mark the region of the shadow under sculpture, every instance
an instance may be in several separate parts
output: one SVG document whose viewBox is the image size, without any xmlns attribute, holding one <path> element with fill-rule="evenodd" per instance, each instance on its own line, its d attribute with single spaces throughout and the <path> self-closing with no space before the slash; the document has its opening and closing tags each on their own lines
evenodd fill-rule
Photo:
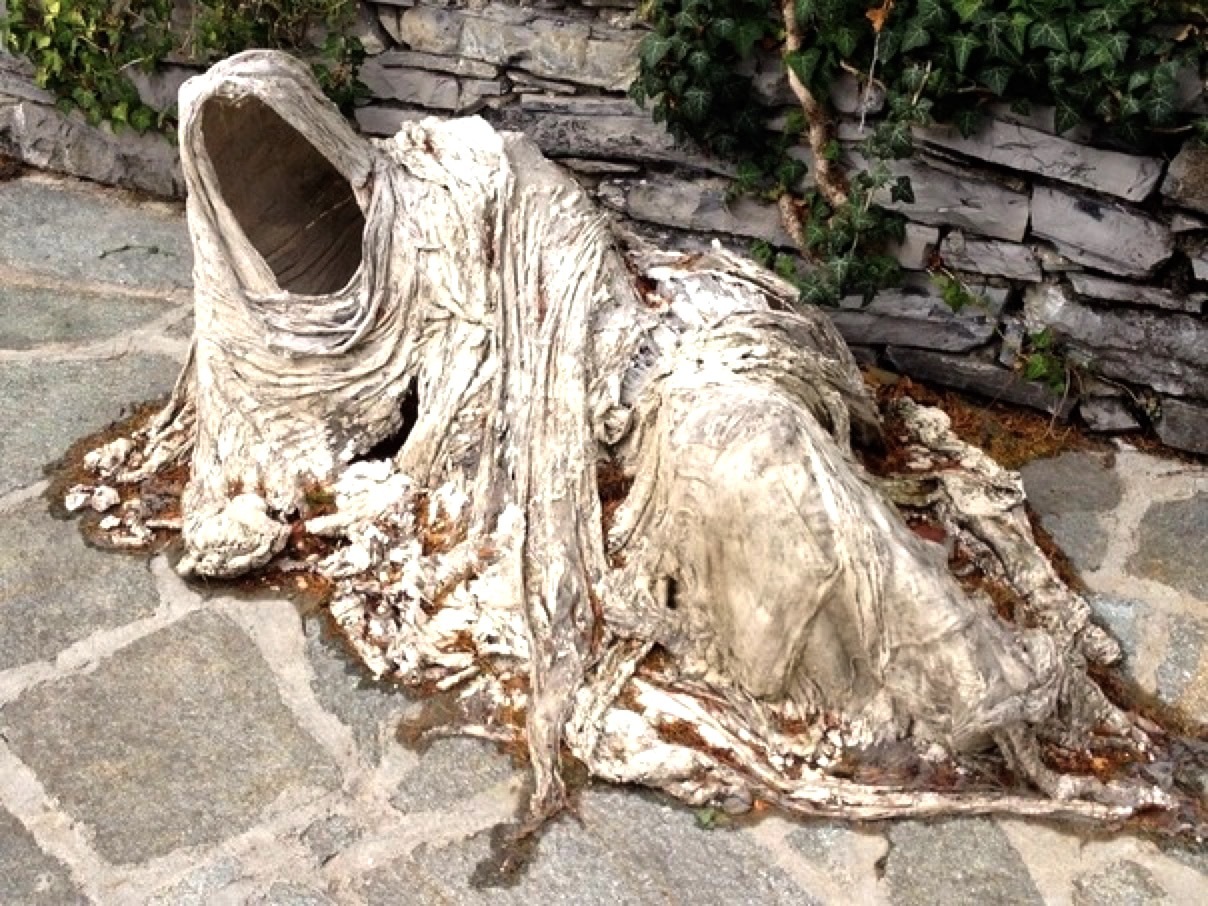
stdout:
<svg viewBox="0 0 1208 906">
<path fill-rule="evenodd" d="M 526 746 L 533 770 L 527 817 L 538 823 L 565 805 L 561 761 L 569 753 L 597 777 L 659 787 L 689 802 L 743 810 L 759 799 L 801 813 L 861 818 L 990 811 L 1112 820 L 1167 799 L 1138 782 L 1107 782 L 1046 767 L 1042 746 L 1144 752 L 1150 742 L 1131 716 L 1108 702 L 1087 669 L 1119 658 L 1117 644 L 1089 621 L 1087 604 L 1059 580 L 1030 535 L 1019 478 L 953 437 L 943 413 L 902 401 L 897 409 L 914 457 L 908 474 L 878 479 L 863 470 L 850 445 L 879 437 L 878 415 L 846 346 L 822 311 L 790 311 L 792 288 L 728 253 L 678 254 L 620 241 L 577 184 L 520 135 L 497 132 L 479 118 L 409 123 L 388 141 L 359 138 L 323 97 L 305 66 L 278 53 L 254 51 L 226 60 L 181 90 L 181 147 L 195 260 L 196 331 L 191 358 L 168 406 L 145 427 L 90 454 L 87 461 L 108 483 L 131 486 L 184 462 L 192 469 L 182 500 L 183 572 L 223 578 L 265 566 L 299 530 L 334 541 L 330 554 L 304 567 L 333 580 L 332 615 L 371 671 L 456 702 L 459 731 Z M 1011 625 L 949 575 L 949 551 L 913 533 L 893 501 L 930 514 L 985 575 L 1009 587 L 1019 603 Z M 853 777 L 852 764 L 875 765 L 879 754 L 915 767 L 880 784 Z M 127 499 L 113 538 L 146 536 L 138 499 Z M 1032 782 L 1005 791 L 987 759 Z M 316 487 L 334 501 L 334 511 L 305 518 Z M 601 503 L 601 474 L 624 491 Z"/>
</svg>

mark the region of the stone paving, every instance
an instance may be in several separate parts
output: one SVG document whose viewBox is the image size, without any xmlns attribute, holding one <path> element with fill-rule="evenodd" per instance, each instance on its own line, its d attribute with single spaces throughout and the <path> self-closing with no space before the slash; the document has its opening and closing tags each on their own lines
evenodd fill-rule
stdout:
<svg viewBox="0 0 1208 906">
<path fill-rule="evenodd" d="M 1191 848 L 1165 850 L 1131 835 L 1092 839 L 1032 822 L 980 819 L 856 826 L 769 818 L 744 828 L 703 829 L 691 811 L 642 791 L 599 787 L 585 792 L 580 815 L 552 826 L 530 871 L 510 890 L 481 890 L 471 882 L 494 826 L 512 815 L 523 774 L 507 758 L 476 742 L 448 738 L 417 754 L 395 741 L 394 727 L 411 706 L 402 695 L 369 681 L 284 600 L 238 599 L 218 587 L 204 595 L 180 580 L 165 562 L 93 551 L 48 511 L 43 470 L 77 436 L 105 425 L 130 404 L 168 391 L 187 349 L 189 252 L 181 210 L 76 183 L 31 176 L 0 185 L 0 904 L 132 904 L 663 903 L 1129 904 L 1205 902 L 1208 854 Z M 1045 523 L 1086 576 L 1098 616 L 1124 640 L 1130 673 L 1165 700 L 1208 720 L 1208 469 L 1123 449 L 1113 454 L 1069 454 L 1027 466 L 1026 481 Z"/>
</svg>

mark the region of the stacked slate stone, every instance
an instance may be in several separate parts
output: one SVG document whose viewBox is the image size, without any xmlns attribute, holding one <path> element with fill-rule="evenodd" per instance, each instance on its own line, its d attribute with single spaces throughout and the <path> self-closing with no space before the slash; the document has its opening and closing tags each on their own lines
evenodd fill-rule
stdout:
<svg viewBox="0 0 1208 906">
<path fill-rule="evenodd" d="M 1151 424 L 1167 445 L 1208 454 L 1208 150 L 1185 147 L 1171 162 L 1090 146 L 1078 131 L 1057 135 L 1051 109 L 1020 116 L 1002 107 L 977 137 L 963 138 L 954 129 L 937 127 L 918 132 L 919 156 L 892 166 L 913 181 L 914 202 L 890 204 L 909 219 L 905 240 L 894 252 L 908 274 L 900 289 L 884 292 L 869 305 L 848 299 L 833 316 L 859 356 L 924 380 L 1079 419 L 1095 431 L 1120 432 Z M 729 166 L 677 144 L 627 97 L 644 28 L 637 15 L 638 0 L 541 0 L 521 6 L 500 0 L 376 0 L 363 5 L 356 31 L 371 56 L 360 73 L 373 97 L 355 116 L 366 134 L 389 136 L 407 119 L 479 113 L 501 128 L 522 129 L 549 155 L 574 170 L 600 201 L 666 246 L 688 247 L 715 240 L 742 251 L 755 239 L 792 250 L 775 206 L 748 199 L 728 200 Z M 45 95 L 6 73 L 0 56 L 0 151 L 52 169 L 169 194 L 179 188 L 172 160 L 153 159 L 146 142 L 128 134 L 85 136 L 81 119 L 58 113 Z M 1060 341 L 1064 356 L 1096 377 L 1076 380 L 1065 394 L 1022 378 L 1017 363 L 1026 337 L 1047 330 Z M 831 100 L 842 116 L 838 135 L 852 153 L 879 111 L 882 99 L 849 77 L 836 86 Z M 939 265 L 958 276 L 982 301 L 954 313 L 928 273 Z M 767 102 L 789 109 L 795 105 L 777 61 L 764 60 L 753 73 Z M 166 105 L 189 69 L 173 66 L 139 84 L 145 102 Z M 1187 73 L 1180 101 L 1186 109 L 1208 112 L 1203 85 Z"/>
<path fill-rule="evenodd" d="M 967 139 L 948 127 L 920 131 L 921 156 L 892 166 L 912 179 L 915 201 L 896 205 L 911 221 L 896 255 L 908 273 L 902 288 L 881 293 L 870 305 L 848 299 L 833 316 L 857 353 L 913 376 L 1069 417 L 1076 412 L 1092 430 L 1119 433 L 1151 421 L 1166 444 L 1208 453 L 1208 152 L 1186 148 L 1171 162 L 1088 146 L 1079 134 L 1056 135 L 1051 110 L 1020 117 L 1004 108 L 977 136 Z M 390 135 L 403 120 L 430 114 L 480 113 L 502 127 L 522 129 L 591 185 L 600 200 L 672 245 L 716 238 L 739 249 L 753 239 L 791 249 L 775 207 L 750 200 L 727 201 L 727 166 L 674 144 L 662 128 L 623 95 L 633 77 L 641 27 L 634 12 L 638 0 L 555 0 L 523 8 L 498 2 L 458 8 L 432 0 L 391 0 L 374 5 L 386 38 L 362 74 L 375 99 L 356 114 L 365 132 Z M 1016 360 L 1024 337 L 1047 329 L 1060 340 L 1071 363 L 1084 364 L 1099 378 L 1079 380 L 1064 394 L 1021 378 Z M 880 108 L 880 99 L 849 78 L 835 88 L 833 103 L 843 116 L 839 137 L 854 148 Z M 941 262 L 980 296 L 983 304 L 952 312 L 926 271 Z M 791 108 L 793 102 L 776 63 L 764 62 L 756 76 L 767 100 Z M 1189 81 L 1182 101 L 1190 108 L 1206 109 L 1202 86 Z"/>
</svg>

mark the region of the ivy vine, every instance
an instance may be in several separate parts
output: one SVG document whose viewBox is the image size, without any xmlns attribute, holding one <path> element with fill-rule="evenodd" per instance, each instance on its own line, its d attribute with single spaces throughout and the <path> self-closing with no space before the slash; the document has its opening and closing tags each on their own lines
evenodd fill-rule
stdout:
<svg viewBox="0 0 1208 906">
<path fill-rule="evenodd" d="M 262 0 L 253 4 L 237 0 L 199 0 L 193 5 L 194 17 L 191 23 L 173 23 L 174 0 L 8 0 L 8 14 L 0 22 L 0 38 L 8 49 L 27 58 L 34 66 L 36 83 L 57 95 L 62 109 L 79 109 L 94 124 L 106 122 L 140 131 L 174 129 L 174 110 L 158 111 L 143 102 L 128 74 L 136 67 L 150 73 L 176 51 L 191 59 L 209 62 L 252 47 L 284 49 L 310 60 L 325 92 L 346 112 L 368 92 L 356 76 L 366 54 L 358 39 L 346 33 L 358 10 L 357 0 Z"/>
<path fill-rule="evenodd" d="M 913 153 L 912 126 L 951 122 L 966 136 L 975 133 L 995 103 L 1006 103 L 1022 114 L 1037 104 L 1054 107 L 1057 132 L 1087 125 L 1104 141 L 1153 152 L 1194 135 L 1208 143 L 1208 119 L 1179 112 L 1179 78 L 1201 74 L 1208 63 L 1208 5 L 1202 0 L 1160 3 L 1148 0 L 870 0 L 647 0 L 642 12 L 652 27 L 641 48 L 639 73 L 630 93 L 640 103 L 653 102 L 653 113 L 676 137 L 738 162 L 735 190 L 778 201 L 789 231 L 812 266 L 798 274 L 789 257 L 761 248 L 762 257 L 799 283 L 806 301 L 832 303 L 851 292 L 868 295 L 898 278 L 885 249 L 901 235 L 902 221 L 872 201 L 911 200 L 909 181 L 891 179 L 884 162 Z M 859 151 L 869 165 L 828 184 L 824 171 L 842 156 L 824 100 L 845 70 L 884 92 L 884 112 Z M 777 135 L 768 126 L 775 112 L 761 101 L 752 81 L 758 54 L 779 53 L 802 108 Z M 788 153 L 807 134 L 816 163 L 816 187 L 802 183 L 803 166 Z"/>
</svg>

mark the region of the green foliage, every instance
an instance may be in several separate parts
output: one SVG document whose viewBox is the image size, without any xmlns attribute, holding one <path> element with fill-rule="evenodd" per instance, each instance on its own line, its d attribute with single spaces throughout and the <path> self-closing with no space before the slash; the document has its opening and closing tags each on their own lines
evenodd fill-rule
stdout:
<svg viewBox="0 0 1208 906">
<path fill-rule="evenodd" d="M 65 108 L 79 108 L 93 124 L 108 120 L 116 126 L 128 125 L 139 131 L 165 125 L 168 118 L 142 103 L 135 88 L 125 74 L 132 66 L 150 70 L 171 49 L 172 41 L 168 26 L 173 0 L 148 0 L 127 4 L 101 0 L 8 0 L 8 15 L 2 30 L 7 48 L 28 58 L 34 64 L 36 83 L 56 94 Z"/>
<path fill-rule="evenodd" d="M 1084 125 L 1141 150 L 1154 150 L 1191 135 L 1208 142 L 1208 119 L 1178 113 L 1178 79 L 1181 71 L 1202 72 L 1208 64 L 1208 9 L 1201 0 L 898 0 L 795 0 L 795 13 L 804 44 L 783 60 L 816 97 L 826 98 L 835 79 L 844 70 L 875 74 L 886 93 L 885 112 L 861 150 L 872 165 L 913 153 L 912 126 L 951 122 L 966 136 L 978 130 L 990 104 L 1004 101 L 1024 113 L 1035 103 L 1054 106 L 1058 132 Z M 799 118 L 777 135 L 768 129 L 770 114 L 753 86 L 753 49 L 783 46 L 778 4 L 767 0 L 648 0 L 642 10 L 654 30 L 643 42 L 639 73 L 630 93 L 640 103 L 652 102 L 655 116 L 677 137 L 739 162 L 735 191 L 773 198 L 798 189 L 802 167 L 788 155 L 804 128 Z M 865 294 L 895 277 L 882 252 L 900 225 L 869 199 L 909 202 L 910 186 L 867 171 L 853 176 L 849 205 L 831 211 L 812 193 L 805 198 L 807 247 L 803 249 L 816 266 L 800 280 L 805 300 L 830 302 L 850 292 Z M 839 157 L 837 145 L 822 156 Z"/>
<path fill-rule="evenodd" d="M 1044 383 L 1056 393 L 1064 395 L 1068 390 L 1075 368 L 1060 349 L 1051 330 L 1047 328 L 1041 331 L 1027 335 L 1024 340 L 1018 367 L 1023 379 Z"/>
<path fill-rule="evenodd" d="M 217 59 L 251 48 L 266 48 L 286 50 L 310 60 L 317 78 L 325 93 L 347 113 L 355 102 L 367 96 L 367 88 L 357 80 L 357 72 L 366 55 L 360 41 L 344 33 L 356 18 L 357 0 L 260 0 L 252 4 L 244 0 L 199 0 L 191 37 L 193 53 L 202 58 Z"/>
<path fill-rule="evenodd" d="M 105 120 L 116 127 L 129 126 L 141 132 L 151 129 L 171 130 L 175 122 L 174 111 L 159 112 L 144 104 L 127 74 L 134 66 L 150 72 L 178 47 L 171 28 L 172 0 L 8 0 L 8 16 L 0 25 L 4 45 L 33 62 L 37 83 L 57 95 L 63 109 L 79 108 L 94 125 Z M 367 92 L 356 76 L 365 53 L 358 40 L 344 34 L 356 13 L 356 0 L 262 0 L 253 4 L 240 0 L 198 0 L 196 18 L 184 49 L 198 59 L 216 59 L 253 47 L 285 49 L 311 60 L 323 90 L 346 111 Z"/>
</svg>

